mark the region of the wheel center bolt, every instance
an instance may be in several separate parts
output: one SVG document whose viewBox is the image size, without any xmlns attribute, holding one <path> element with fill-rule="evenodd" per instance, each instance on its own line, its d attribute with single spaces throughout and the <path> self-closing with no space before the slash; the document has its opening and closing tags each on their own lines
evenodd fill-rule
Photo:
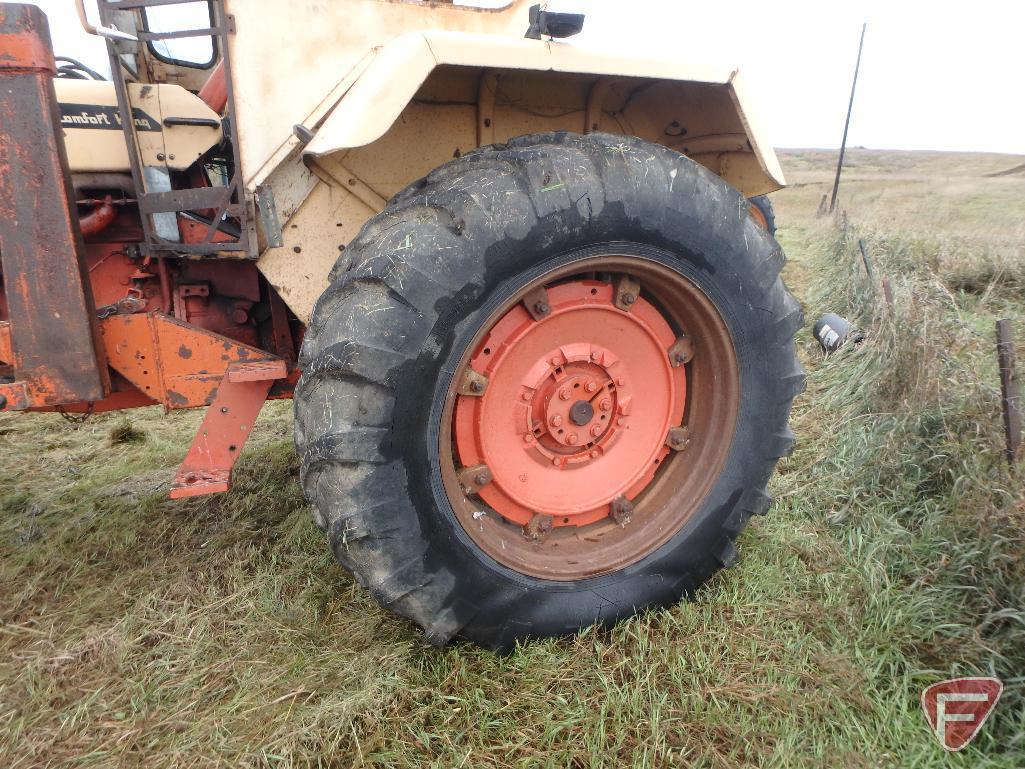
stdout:
<svg viewBox="0 0 1025 769">
<path fill-rule="evenodd" d="M 570 418 L 577 426 L 583 426 L 589 423 L 593 417 L 594 413 L 594 409 L 588 401 L 579 400 L 574 403 L 570 409 Z"/>
</svg>

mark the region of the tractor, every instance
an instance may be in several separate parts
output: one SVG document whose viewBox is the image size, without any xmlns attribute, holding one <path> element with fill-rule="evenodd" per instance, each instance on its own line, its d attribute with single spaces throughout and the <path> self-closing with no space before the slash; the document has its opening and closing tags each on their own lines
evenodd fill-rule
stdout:
<svg viewBox="0 0 1025 769">
<path fill-rule="evenodd" d="M 500 8 L 417 0 L 98 0 L 96 19 L 76 0 L 84 30 L 105 39 L 111 75 L 54 54 L 44 13 L 32 5 L 0 3 L 0 410 L 78 415 L 148 406 L 206 411 L 168 492 L 172 499 L 228 491 L 234 465 L 267 398 L 292 398 L 301 486 L 336 558 L 381 605 L 416 622 L 433 645 L 460 638 L 500 651 L 526 639 L 559 636 L 677 602 L 737 557 L 736 538 L 751 517 L 769 510 L 766 482 L 795 441 L 787 423 L 792 400 L 805 386 L 793 339 L 803 314 L 779 276 L 784 263 L 765 196 L 786 183 L 737 71 L 668 57 L 636 57 L 573 43 L 585 18 L 512 1 Z"/>
</svg>

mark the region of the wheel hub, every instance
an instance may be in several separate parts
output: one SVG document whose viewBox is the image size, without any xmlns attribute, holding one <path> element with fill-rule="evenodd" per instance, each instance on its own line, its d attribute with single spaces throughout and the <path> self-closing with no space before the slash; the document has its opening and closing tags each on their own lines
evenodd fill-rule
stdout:
<svg viewBox="0 0 1025 769">
<path fill-rule="evenodd" d="M 492 479 L 476 491 L 504 519 L 526 526 L 538 515 L 550 516 L 552 526 L 582 526 L 611 516 L 613 500 L 634 498 L 650 483 L 667 452 L 666 437 L 670 428 L 681 424 L 686 394 L 686 377 L 683 366 L 674 366 L 666 352 L 675 342 L 675 333 L 653 304 L 637 296 L 627 311 L 617 306 L 612 285 L 585 279 L 550 287 L 545 302 L 549 311 L 541 315 L 522 303 L 509 309 L 484 336 L 470 360 L 470 369 L 488 380 L 484 392 L 461 395 L 456 402 L 454 436 L 459 462 L 465 467 L 487 466 Z"/>
<path fill-rule="evenodd" d="M 630 401 L 623 387 L 617 388 L 616 381 L 610 371 L 619 361 L 610 352 L 595 345 L 567 345 L 544 358 L 549 365 L 540 381 L 523 392 L 531 397 L 526 407 L 517 405 L 525 432 L 524 437 L 526 447 L 559 469 L 594 460 L 616 440 L 618 428 L 625 426 L 625 415 L 623 410 Z M 617 416 L 624 422 L 617 426 Z"/>
</svg>

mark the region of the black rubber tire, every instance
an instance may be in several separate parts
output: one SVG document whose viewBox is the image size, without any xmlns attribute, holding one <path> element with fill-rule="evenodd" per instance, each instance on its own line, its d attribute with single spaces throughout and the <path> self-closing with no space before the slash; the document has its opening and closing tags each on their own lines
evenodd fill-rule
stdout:
<svg viewBox="0 0 1025 769">
<path fill-rule="evenodd" d="M 767 195 L 759 195 L 749 199 L 750 204 L 758 208 L 765 220 L 766 224 L 766 230 L 770 236 L 775 237 L 776 231 L 776 225 L 774 211 L 772 203 Z"/>
<path fill-rule="evenodd" d="M 418 623 L 434 645 L 459 636 L 496 650 L 507 650 L 519 639 L 569 634 L 593 623 L 609 624 L 649 606 L 672 604 L 736 558 L 734 540 L 752 514 L 764 514 L 771 503 L 765 486 L 779 458 L 790 453 L 794 438 L 787 425 L 791 401 L 805 383 L 792 338 L 803 322 L 801 309 L 780 280 L 783 251 L 748 215 L 747 201 L 734 189 L 693 161 L 664 147 L 620 135 L 555 133 L 529 136 L 474 151 L 439 168 L 398 194 L 355 238 L 332 271 L 330 287 L 317 303 L 301 354 L 302 378 L 295 392 L 295 433 L 304 490 L 337 558 L 382 605 Z M 724 467 L 698 511 L 665 545 L 623 570 L 574 582 L 556 582 L 525 576 L 493 561 L 471 542 L 456 520 L 442 486 L 437 455 L 441 404 L 463 350 L 495 305 L 541 271 L 577 258 L 591 245 L 610 243 L 674 266 L 712 295 L 735 340 L 742 392 L 737 428 Z"/>
</svg>

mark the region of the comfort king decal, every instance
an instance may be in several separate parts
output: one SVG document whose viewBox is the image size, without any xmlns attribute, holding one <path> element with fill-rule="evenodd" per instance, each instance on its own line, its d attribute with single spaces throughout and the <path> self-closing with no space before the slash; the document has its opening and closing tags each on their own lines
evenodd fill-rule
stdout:
<svg viewBox="0 0 1025 769">
<path fill-rule="evenodd" d="M 60 103 L 61 126 L 66 129 L 100 129 L 121 130 L 121 117 L 117 106 L 71 103 Z M 136 131 L 161 131 L 159 122 L 140 109 L 133 107 L 133 117 Z"/>
</svg>

